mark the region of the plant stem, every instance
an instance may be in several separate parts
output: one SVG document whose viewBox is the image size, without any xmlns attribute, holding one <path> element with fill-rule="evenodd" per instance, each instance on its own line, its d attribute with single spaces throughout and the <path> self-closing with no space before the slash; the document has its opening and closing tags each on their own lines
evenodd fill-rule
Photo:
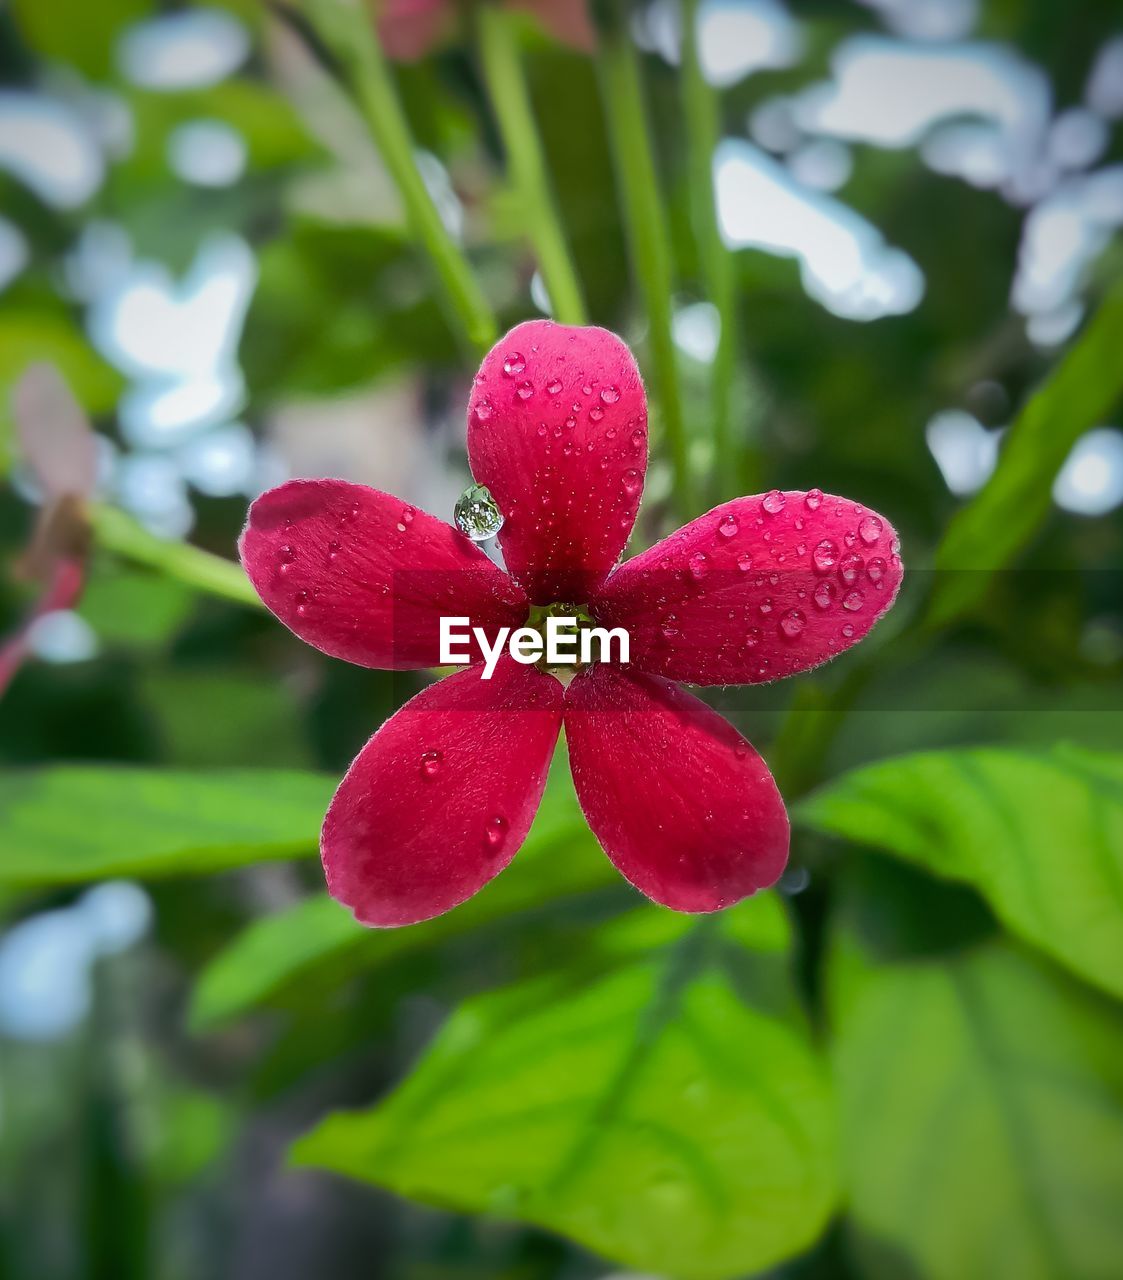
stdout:
<svg viewBox="0 0 1123 1280">
<path fill-rule="evenodd" d="M 108 505 L 93 504 L 87 509 L 96 544 L 127 560 L 146 566 L 190 587 L 238 603 L 259 608 L 263 605 L 239 564 L 185 543 L 163 539 L 151 533 L 120 509 Z"/>
<path fill-rule="evenodd" d="M 409 129 L 390 69 L 377 40 L 366 7 L 358 0 L 302 0 L 301 11 L 320 41 L 343 70 L 347 82 L 385 164 L 400 193 L 413 234 L 426 251 L 449 312 L 473 353 L 485 352 L 498 339 L 498 322 L 463 252 L 447 230 L 418 170 Z"/>
<path fill-rule="evenodd" d="M 650 351 L 666 442 L 674 472 L 676 496 L 681 515 L 694 515 L 692 484 L 672 331 L 672 268 L 668 231 L 662 209 L 642 90 L 638 58 L 627 27 L 626 7 L 617 2 L 604 6 L 608 11 L 600 33 L 598 60 L 609 135 L 631 259 L 647 313 Z"/>
<path fill-rule="evenodd" d="M 682 11 L 683 37 L 682 66 L 683 103 L 687 140 L 687 158 L 693 220 L 703 286 L 719 318 L 719 335 L 712 368 L 711 407 L 713 430 L 713 455 L 710 495 L 715 502 L 730 495 L 727 488 L 737 473 L 730 464 L 731 428 L 731 398 L 735 364 L 737 318 L 734 261 L 721 236 L 714 190 L 713 157 L 721 136 L 720 97 L 704 76 L 700 61 L 697 35 L 699 0 L 684 0 Z"/>
<path fill-rule="evenodd" d="M 584 325 L 588 319 L 581 287 L 568 251 L 535 122 L 532 105 L 510 16 L 495 5 L 485 4 L 478 9 L 478 40 L 486 84 L 517 188 L 527 232 L 536 253 L 555 319 L 564 324 Z"/>
</svg>

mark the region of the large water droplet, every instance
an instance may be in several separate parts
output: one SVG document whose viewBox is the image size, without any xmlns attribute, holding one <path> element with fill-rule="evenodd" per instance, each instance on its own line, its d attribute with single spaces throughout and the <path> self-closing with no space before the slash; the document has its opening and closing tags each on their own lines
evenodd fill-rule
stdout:
<svg viewBox="0 0 1123 1280">
<path fill-rule="evenodd" d="M 498 852 L 506 842 L 508 831 L 508 821 L 500 815 L 495 815 L 488 819 L 485 838 L 488 846 L 492 851 Z"/>
<path fill-rule="evenodd" d="M 718 532 L 725 538 L 732 538 L 738 533 L 739 527 L 735 517 L 731 514 L 726 514 L 722 519 L 718 527 Z"/>
<path fill-rule="evenodd" d="M 443 760 L 443 753 L 438 750 L 429 750 L 422 753 L 420 760 L 420 770 L 422 777 L 426 780 L 432 780 L 440 773 Z"/>
<path fill-rule="evenodd" d="M 493 409 L 489 399 L 484 398 L 477 403 L 474 409 L 476 421 L 481 424 L 486 424 L 491 418 L 493 414 Z"/>
<path fill-rule="evenodd" d="M 818 584 L 813 594 L 813 599 L 816 606 L 820 609 L 825 611 L 830 608 L 834 600 L 834 588 L 831 583 L 823 581 Z"/>
<path fill-rule="evenodd" d="M 470 485 L 457 501 L 454 511 L 454 521 L 457 528 L 474 542 L 483 542 L 495 537 L 503 526 L 504 518 L 487 487 L 479 485 Z"/>
<path fill-rule="evenodd" d="M 633 469 L 629 469 L 623 473 L 623 486 L 626 492 L 630 495 L 636 494 L 642 486 L 642 478 L 637 470 Z"/>
<path fill-rule="evenodd" d="M 738 557 L 737 563 L 738 569 L 742 572 L 748 572 L 752 567 L 752 557 L 747 552 Z"/>
<path fill-rule="evenodd" d="M 296 550 L 289 544 L 285 544 L 280 547 L 279 558 L 282 566 L 286 566 L 292 563 L 296 558 Z"/>
<path fill-rule="evenodd" d="M 554 378 L 547 384 L 546 389 L 547 393 L 552 396 L 558 395 L 562 389 L 562 384 L 558 379 Z"/>
<path fill-rule="evenodd" d="M 780 630 L 786 638 L 794 640 L 802 633 L 806 624 L 806 617 L 799 609 L 790 609 L 782 616 L 780 622 Z"/>
<path fill-rule="evenodd" d="M 815 511 L 821 506 L 823 499 L 823 494 L 820 489 L 814 488 L 806 493 L 804 501 L 808 510 Z"/>
<path fill-rule="evenodd" d="M 885 560 L 880 557 L 874 557 L 867 563 L 866 572 L 870 581 L 876 584 L 881 582 L 885 575 L 887 566 Z"/>
<path fill-rule="evenodd" d="M 829 539 L 824 539 L 817 544 L 812 554 L 813 561 L 815 568 L 821 572 L 829 572 L 835 565 L 838 559 L 839 549 L 836 543 Z"/>
<path fill-rule="evenodd" d="M 705 553 L 699 551 L 690 556 L 688 566 L 691 577 L 697 580 L 703 579 L 707 574 L 709 570 L 709 560 Z"/>
<path fill-rule="evenodd" d="M 774 607 L 771 598 L 765 598 L 759 605 L 759 612 L 764 615 L 767 615 L 771 613 Z"/>
<path fill-rule="evenodd" d="M 840 577 L 844 584 L 851 585 L 856 582 L 864 567 L 864 560 L 858 552 L 849 552 L 839 560 L 838 571 Z"/>
<path fill-rule="evenodd" d="M 526 365 L 523 356 L 517 352 L 512 352 L 504 359 L 503 370 L 504 374 L 508 377 L 513 377 L 522 373 L 525 369 Z"/>
<path fill-rule="evenodd" d="M 529 381 L 521 381 L 516 388 L 516 393 L 521 400 L 526 401 L 533 397 L 534 393 L 534 389 L 533 384 Z"/>
<path fill-rule="evenodd" d="M 620 398 L 620 392 L 618 388 L 614 386 L 605 386 L 600 392 L 600 399 L 604 404 L 609 405 L 617 403 Z"/>
<path fill-rule="evenodd" d="M 770 515 L 778 514 L 784 507 L 786 502 L 785 495 L 780 491 L 775 489 L 766 494 L 762 502 L 762 507 L 764 511 Z"/>
<path fill-rule="evenodd" d="M 866 545 L 872 545 L 877 542 L 883 529 L 883 522 L 875 516 L 867 516 L 860 521 L 858 528 L 858 535 Z"/>
<path fill-rule="evenodd" d="M 604 411 L 599 405 L 594 405 L 589 412 L 589 417 L 592 422 L 600 422 L 604 416 Z"/>
<path fill-rule="evenodd" d="M 842 603 L 844 609 L 853 612 L 860 610 L 864 603 L 864 596 L 860 591 L 855 590 L 848 593 L 843 599 Z"/>
</svg>

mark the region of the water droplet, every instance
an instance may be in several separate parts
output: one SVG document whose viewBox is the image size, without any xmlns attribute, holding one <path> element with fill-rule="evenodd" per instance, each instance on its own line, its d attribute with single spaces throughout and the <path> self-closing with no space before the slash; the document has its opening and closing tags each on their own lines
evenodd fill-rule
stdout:
<svg viewBox="0 0 1123 1280">
<path fill-rule="evenodd" d="M 604 404 L 609 405 L 617 403 L 620 398 L 620 392 L 618 388 L 614 386 L 605 386 L 600 392 L 600 399 Z"/>
<path fill-rule="evenodd" d="M 280 547 L 279 558 L 282 566 L 286 566 L 292 563 L 296 558 L 296 551 L 290 544 L 285 544 Z"/>
<path fill-rule="evenodd" d="M 518 384 L 516 390 L 517 395 L 521 400 L 526 401 L 533 397 L 534 393 L 534 389 L 533 384 L 529 381 L 523 381 Z"/>
<path fill-rule="evenodd" d="M 600 406 L 594 405 L 589 412 L 589 417 L 592 422 L 600 422 L 604 416 L 604 411 Z"/>
<path fill-rule="evenodd" d="M 820 489 L 814 488 L 806 493 L 804 501 L 807 508 L 811 511 L 815 511 L 821 506 L 823 499 L 823 494 Z"/>
<path fill-rule="evenodd" d="M 883 529 L 883 522 L 875 516 L 867 516 L 859 522 L 858 530 L 859 536 L 866 545 L 872 545 L 878 541 Z"/>
<path fill-rule="evenodd" d="M 838 568 L 839 575 L 844 584 L 851 585 L 857 580 L 864 567 L 864 560 L 858 552 L 850 552 L 842 557 L 839 561 Z"/>
<path fill-rule="evenodd" d="M 719 533 L 725 538 L 733 538 L 738 532 L 739 527 L 735 518 L 732 514 L 727 514 L 722 519 L 718 527 Z"/>
<path fill-rule="evenodd" d="M 753 627 L 748 630 L 745 636 L 745 645 L 749 648 L 755 648 L 761 638 L 761 632 L 759 628 Z"/>
<path fill-rule="evenodd" d="M 476 421 L 481 424 L 486 424 L 491 418 L 493 414 L 493 409 L 489 399 L 484 398 L 477 403 L 474 410 Z"/>
<path fill-rule="evenodd" d="M 842 626 L 842 635 L 847 639 L 851 639 L 854 634 L 854 627 L 849 624 Z"/>
<path fill-rule="evenodd" d="M 486 844 L 494 851 L 499 851 L 506 842 L 508 831 L 508 821 L 500 815 L 494 815 L 488 820 L 486 828 Z"/>
<path fill-rule="evenodd" d="M 503 366 L 503 373 L 508 377 L 513 377 L 521 374 L 525 370 L 526 364 L 522 355 L 517 352 L 513 352 L 506 357 Z"/>
<path fill-rule="evenodd" d="M 562 389 L 562 384 L 558 379 L 554 378 L 547 384 L 546 389 L 547 393 L 552 396 L 558 395 Z"/>
<path fill-rule="evenodd" d="M 545 422 L 539 424 L 537 431 L 537 436 L 544 438 L 547 434 L 548 427 Z"/>
<path fill-rule="evenodd" d="M 844 609 L 852 612 L 859 611 L 862 607 L 864 603 L 864 597 L 861 591 L 855 590 L 848 593 L 843 599 L 842 604 Z"/>
<path fill-rule="evenodd" d="M 766 598 L 759 604 L 759 610 L 761 614 L 766 615 L 770 614 L 773 609 L 773 602 L 770 598 Z"/>
<path fill-rule="evenodd" d="M 644 448 L 646 438 L 643 429 L 636 429 L 632 434 L 631 439 L 632 447 L 637 450 Z"/>
<path fill-rule="evenodd" d="M 826 610 L 830 608 L 834 600 L 834 588 L 831 583 L 823 581 L 818 584 L 813 594 L 813 599 L 816 606 L 822 610 Z"/>
<path fill-rule="evenodd" d="M 623 473 L 623 486 L 626 492 L 630 495 L 636 494 L 642 486 L 642 478 L 637 470 L 633 469 L 629 469 Z"/>
<path fill-rule="evenodd" d="M 458 529 L 474 542 L 483 542 L 495 537 L 503 526 L 504 518 L 487 487 L 479 485 L 470 485 L 457 501 L 454 511 L 454 521 Z"/>
<path fill-rule="evenodd" d="M 576 418 L 570 414 L 565 420 L 564 424 L 567 429 L 572 429 L 576 427 Z"/>
<path fill-rule="evenodd" d="M 866 570 L 867 575 L 871 582 L 875 583 L 880 583 L 884 576 L 887 568 L 885 560 L 880 557 L 874 557 L 867 563 Z"/>
<path fill-rule="evenodd" d="M 791 609 L 780 618 L 780 630 L 787 639 L 796 639 L 803 631 L 806 624 L 806 617 L 799 609 Z"/>
<path fill-rule="evenodd" d="M 748 572 L 752 567 L 752 557 L 746 553 L 740 556 L 737 561 L 738 568 L 742 572 Z"/>
<path fill-rule="evenodd" d="M 295 595 L 296 613 L 302 617 L 306 615 L 309 594 L 307 590 L 302 590 Z"/>
<path fill-rule="evenodd" d="M 676 637 L 680 634 L 677 624 L 677 620 L 675 614 L 668 614 L 662 621 L 660 625 L 661 634 L 667 639 L 672 639 Z"/>
<path fill-rule="evenodd" d="M 816 569 L 821 572 L 829 572 L 835 565 L 838 559 L 839 549 L 836 543 L 829 539 L 824 539 L 817 544 L 812 554 L 813 563 Z"/>
<path fill-rule="evenodd" d="M 707 574 L 709 570 L 709 563 L 708 558 L 704 552 L 697 552 L 690 556 L 688 563 L 689 570 L 691 577 L 697 580 L 702 580 Z"/>
<path fill-rule="evenodd" d="M 435 778 L 441 770 L 443 759 L 443 753 L 438 750 L 429 750 L 422 753 L 420 760 L 420 771 L 423 778 L 429 780 Z"/>
<path fill-rule="evenodd" d="M 329 562 L 335 560 L 341 548 L 341 543 L 337 540 L 331 540 L 328 544 L 328 558 Z"/>
<path fill-rule="evenodd" d="M 762 509 L 771 516 L 779 513 L 784 508 L 786 500 L 785 495 L 780 491 L 775 489 L 766 494 L 762 502 Z"/>
</svg>

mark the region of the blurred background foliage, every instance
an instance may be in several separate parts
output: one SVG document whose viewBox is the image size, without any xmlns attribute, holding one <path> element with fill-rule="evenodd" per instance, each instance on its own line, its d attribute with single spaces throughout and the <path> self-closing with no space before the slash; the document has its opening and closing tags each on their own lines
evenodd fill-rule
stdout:
<svg viewBox="0 0 1123 1280">
<path fill-rule="evenodd" d="M 377 54 L 372 17 L 339 0 L 162 4 L 152 0 L 9 0 L 0 14 L 0 634 L 16 634 L 37 595 L 24 569 L 41 494 L 14 433 L 10 391 L 32 361 L 57 365 L 97 429 L 100 463 L 85 595 L 36 618 L 0 714 L 0 1275 L 23 1278 L 584 1278 L 635 1275 L 1107 1280 L 1123 1272 L 1123 515 L 1123 252 L 1123 18 L 1096 0 L 710 0 L 676 3 L 601 4 L 598 53 L 567 46 L 527 12 L 463 12 L 424 56 L 389 67 Z M 634 550 L 731 493 L 816 486 L 876 506 L 898 526 L 910 575 L 903 600 L 869 643 L 813 677 L 713 696 L 777 769 L 795 820 L 792 862 L 778 889 L 704 924 L 642 904 L 599 855 L 561 768 L 517 862 L 467 906 L 408 931 L 365 932 L 325 896 L 315 854 L 319 822 L 340 771 L 420 678 L 356 670 L 317 656 L 265 616 L 231 560 L 249 497 L 288 475 L 338 475 L 376 485 L 447 517 L 466 482 L 463 405 L 487 331 L 551 310 L 551 293 L 632 341 L 648 376 L 657 443 Z M 637 71 L 647 130 L 627 90 Z"/>
</svg>

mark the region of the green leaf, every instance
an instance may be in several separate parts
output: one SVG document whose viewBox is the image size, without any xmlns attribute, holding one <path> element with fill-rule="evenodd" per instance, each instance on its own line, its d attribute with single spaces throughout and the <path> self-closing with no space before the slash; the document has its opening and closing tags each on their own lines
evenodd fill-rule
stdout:
<svg viewBox="0 0 1123 1280">
<path fill-rule="evenodd" d="M 975 749 L 925 753 L 894 759 L 850 772 L 802 802 L 796 811 L 796 820 L 828 833 L 894 853 L 940 875 L 973 884 L 1007 927 L 1113 994 L 1123 995 L 1123 756 L 1062 745 L 1037 752 L 1000 749 Z"/>
<path fill-rule="evenodd" d="M 470 933 L 486 924 L 541 905 L 617 883 L 620 878 L 593 838 L 579 808 L 566 770 L 552 773 L 541 807 L 530 832 L 512 865 L 467 903 L 441 917 L 407 929 L 375 930 L 359 925 L 348 911 L 325 894 L 311 897 L 285 911 L 253 921 L 202 973 L 195 987 L 188 1021 L 194 1030 L 204 1030 L 275 999 L 298 982 L 313 982 L 326 988 L 362 967 L 383 964 L 401 955 Z"/>
<path fill-rule="evenodd" d="M 469 1001 L 455 1014 L 409 1078 L 381 1104 L 366 1112 L 334 1114 L 294 1147 L 294 1160 L 359 1177 L 418 1200 L 535 1223 L 630 1266 L 692 1280 L 715 1280 L 761 1269 L 806 1249 L 824 1227 L 834 1199 L 832 1108 L 825 1079 L 787 976 L 787 926 L 776 898 L 765 896 L 706 923 L 647 908 L 604 929 L 563 966 L 545 976 Z"/>
<path fill-rule="evenodd" d="M 153 7 L 153 0 L 98 0 L 97 4 L 84 0 L 13 0 L 13 12 L 22 35 L 31 47 L 46 58 L 69 62 L 96 80 L 106 78 L 112 70 L 114 45 L 124 27 L 133 21 L 145 17 Z"/>
<path fill-rule="evenodd" d="M 63 766 L 0 772 L 0 828 L 4 833 L 4 854 L 0 862 L 0 885 L 70 884 L 119 875 L 146 877 L 207 873 L 258 862 L 315 854 L 319 829 L 337 779 L 293 771 L 237 770 L 198 772 L 130 768 Z"/>
<path fill-rule="evenodd" d="M 943 625 L 974 606 L 984 593 L 992 573 L 1007 566 L 1031 538 L 1050 511 L 1052 483 L 1078 437 L 1104 419 L 1123 394 L 1123 362 L 1118 358 L 1123 345 L 1123 282 L 1108 295 L 1076 343 L 1025 406 L 1008 433 L 995 472 L 981 491 L 952 519 L 935 555 L 936 578 L 926 620 L 932 625 Z"/>
<path fill-rule="evenodd" d="M 832 1012 L 836 1035 L 834 1052 L 852 1237 L 863 1278 L 892 1280 L 911 1275 L 929 1280 L 993 1280 L 997 1275 L 1027 1280 L 1110 1280 L 1123 1253 L 1123 1216 L 1117 1211 L 1123 1191 L 1123 1018 L 1118 1007 L 1049 966 L 1007 945 L 994 943 L 937 961 L 876 964 L 848 932 L 834 950 Z"/>
</svg>

